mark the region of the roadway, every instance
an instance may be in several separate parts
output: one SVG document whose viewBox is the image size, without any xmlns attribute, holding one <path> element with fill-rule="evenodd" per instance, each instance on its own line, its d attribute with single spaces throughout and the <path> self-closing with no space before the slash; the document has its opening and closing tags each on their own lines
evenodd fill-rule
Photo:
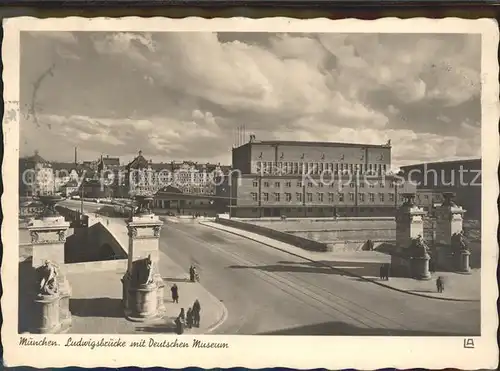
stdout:
<svg viewBox="0 0 500 371">
<path fill-rule="evenodd" d="M 480 330 L 480 304 L 472 302 L 453 302 L 419 297 L 398 292 L 350 277 L 339 275 L 336 271 L 311 264 L 302 259 L 247 239 L 192 222 L 184 223 L 167 222 L 162 231 L 159 248 L 187 270 L 192 263 L 198 265 L 202 284 L 224 303 L 230 314 L 225 323 L 217 329 L 217 333 L 234 334 L 368 335 L 424 336 L 452 335 L 457 336 L 478 335 Z M 102 205 L 85 204 L 87 212 L 96 212 Z M 74 201 L 65 201 L 66 205 L 74 208 Z"/>
</svg>

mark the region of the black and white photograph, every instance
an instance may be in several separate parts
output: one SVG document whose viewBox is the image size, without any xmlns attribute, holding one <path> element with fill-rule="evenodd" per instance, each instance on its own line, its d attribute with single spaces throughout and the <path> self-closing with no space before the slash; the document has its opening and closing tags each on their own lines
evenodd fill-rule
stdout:
<svg viewBox="0 0 500 371">
<path fill-rule="evenodd" d="M 163 365 L 160 353 L 202 359 L 234 357 L 234 366 L 268 364 L 299 367 L 300 353 L 319 367 L 352 367 L 362 353 L 379 355 L 371 366 L 416 366 L 463 367 L 495 362 L 497 325 L 495 276 L 498 254 L 496 238 L 498 182 L 496 175 L 498 156 L 498 30 L 492 21 L 445 20 L 425 23 L 425 19 L 338 22 L 323 20 L 300 21 L 224 20 L 73 19 L 41 20 L 26 18 L 4 22 L 5 145 L 4 180 L 2 239 L 5 247 L 2 277 L 5 289 L 1 307 L 7 324 L 2 329 L 7 361 L 31 366 Z M 346 364 L 327 359 L 327 348 L 342 350 Z M 441 349 L 443 359 L 421 360 L 423 354 Z M 252 347 L 263 359 L 238 359 Z M 86 354 L 96 354 L 100 363 L 93 363 Z M 17 351 L 38 359 L 18 358 Z M 51 351 L 58 360 L 50 363 Z"/>
</svg>

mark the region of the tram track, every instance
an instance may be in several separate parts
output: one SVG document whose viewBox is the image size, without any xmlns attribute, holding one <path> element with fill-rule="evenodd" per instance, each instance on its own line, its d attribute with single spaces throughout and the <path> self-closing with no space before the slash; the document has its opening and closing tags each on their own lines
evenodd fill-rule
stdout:
<svg viewBox="0 0 500 371">
<path fill-rule="evenodd" d="M 249 259 L 236 252 L 227 250 L 215 244 L 209 242 L 179 228 L 175 228 L 176 231 L 200 245 L 213 251 L 224 255 L 247 269 L 251 269 L 253 273 L 267 283 L 279 289 L 302 303 L 313 307 L 324 314 L 339 320 L 339 319 L 346 320 L 354 325 L 363 327 L 369 329 L 379 328 L 387 329 L 389 333 L 392 330 L 409 330 L 405 326 L 389 318 L 360 305 L 354 302 L 341 297 L 335 294 L 331 291 L 303 279 L 298 279 L 290 273 L 284 272 L 268 272 L 258 269 L 258 266 L 266 265 L 266 263 L 253 258 Z M 342 318 L 338 318 L 340 313 Z"/>
</svg>

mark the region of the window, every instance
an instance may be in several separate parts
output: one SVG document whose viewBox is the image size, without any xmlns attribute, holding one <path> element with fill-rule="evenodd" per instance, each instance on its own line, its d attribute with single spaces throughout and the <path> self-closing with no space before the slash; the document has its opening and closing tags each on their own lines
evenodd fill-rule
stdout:
<svg viewBox="0 0 500 371">
<path fill-rule="evenodd" d="M 324 185 L 321 181 L 318 185 L 321 189 Z"/>
<path fill-rule="evenodd" d="M 350 202 L 354 202 L 355 200 L 355 193 L 351 192 L 349 194 L 349 200 Z"/>
<path fill-rule="evenodd" d="M 428 195 L 424 195 L 424 199 L 427 200 L 428 200 L 429 196 Z"/>
<path fill-rule="evenodd" d="M 328 202 L 330 203 L 334 203 L 334 193 L 328 193 Z"/>
<path fill-rule="evenodd" d="M 373 193 L 369 193 L 369 200 L 370 202 L 374 202 L 375 200 L 375 194 Z"/>
<path fill-rule="evenodd" d="M 308 202 L 312 202 L 313 201 L 313 197 L 312 193 L 307 193 L 307 200 Z"/>
<path fill-rule="evenodd" d="M 394 194 L 392 193 L 389 194 L 389 199 L 390 201 L 394 201 Z"/>
<path fill-rule="evenodd" d="M 285 200 L 288 202 L 290 202 L 292 198 L 292 197 L 291 193 L 285 193 Z"/>
<path fill-rule="evenodd" d="M 361 182 L 359 185 L 359 188 L 365 188 L 365 183 Z"/>
<path fill-rule="evenodd" d="M 318 200 L 319 202 L 323 202 L 324 196 L 324 194 L 322 193 L 318 193 Z"/>
<path fill-rule="evenodd" d="M 302 187 L 302 182 L 300 181 L 297 182 L 297 187 Z"/>
<path fill-rule="evenodd" d="M 269 193 L 263 193 L 263 197 L 264 201 L 269 201 Z"/>
<path fill-rule="evenodd" d="M 403 201 L 404 200 L 404 196 L 402 195 L 400 195 L 399 199 L 401 200 L 399 201 Z"/>
<path fill-rule="evenodd" d="M 344 202 L 344 193 L 338 193 L 338 201 L 340 202 Z"/>
<path fill-rule="evenodd" d="M 349 183 L 350 188 L 354 188 L 355 186 L 355 184 L 351 182 L 350 185 Z"/>
<path fill-rule="evenodd" d="M 365 200 L 365 194 L 363 193 L 359 193 L 358 196 L 360 202 L 364 202 Z"/>
<path fill-rule="evenodd" d="M 275 182 L 274 185 L 275 188 L 279 188 L 280 186 L 280 182 Z"/>
<path fill-rule="evenodd" d="M 379 198 L 380 202 L 384 202 L 384 194 L 383 193 L 379 193 Z"/>
<path fill-rule="evenodd" d="M 385 183 L 384 182 L 380 182 L 379 187 L 381 188 L 385 188 Z"/>
<path fill-rule="evenodd" d="M 291 187 L 291 181 L 290 183 L 289 181 L 285 183 L 286 188 L 287 187 Z"/>
<path fill-rule="evenodd" d="M 279 202 L 280 200 L 280 193 L 274 193 L 274 201 Z"/>
<path fill-rule="evenodd" d="M 257 201 L 257 193 L 253 192 L 252 191 L 251 196 L 253 201 Z"/>
<path fill-rule="evenodd" d="M 296 198 L 298 202 L 302 202 L 302 193 L 297 192 L 296 194 Z"/>
<path fill-rule="evenodd" d="M 369 188 L 375 188 L 375 184 L 371 183 L 369 184 Z"/>
<path fill-rule="evenodd" d="M 269 187 L 269 182 L 267 181 L 264 182 L 264 187 Z"/>
<path fill-rule="evenodd" d="M 308 182 L 308 187 L 313 187 L 313 183 L 312 182 Z"/>
<path fill-rule="evenodd" d="M 253 187 L 258 187 L 258 181 L 253 181 Z"/>
</svg>

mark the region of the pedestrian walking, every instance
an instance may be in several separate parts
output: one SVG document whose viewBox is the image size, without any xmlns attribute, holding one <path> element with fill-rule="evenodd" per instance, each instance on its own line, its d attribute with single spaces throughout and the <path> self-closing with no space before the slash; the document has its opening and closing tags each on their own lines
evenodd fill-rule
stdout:
<svg viewBox="0 0 500 371">
<path fill-rule="evenodd" d="M 384 280 L 384 267 L 385 269 L 384 265 L 381 265 L 379 269 L 379 276 L 380 280 Z"/>
<path fill-rule="evenodd" d="M 390 272 L 390 264 L 385 264 L 385 280 L 389 281 L 387 280 L 389 280 Z"/>
<path fill-rule="evenodd" d="M 199 327 L 200 326 L 200 322 L 201 314 L 200 316 L 201 311 L 201 307 L 200 303 L 198 299 L 196 299 L 193 305 L 192 310 L 193 319 L 193 323 L 195 327 Z"/>
<path fill-rule="evenodd" d="M 441 276 L 439 276 L 436 281 L 436 285 L 438 293 L 443 293 L 444 291 L 444 278 Z"/>
<path fill-rule="evenodd" d="M 174 284 L 171 288 L 172 301 L 175 303 L 179 303 L 178 302 L 179 297 L 178 288 L 176 284 Z"/>
<path fill-rule="evenodd" d="M 190 308 L 188 308 L 186 315 L 186 324 L 187 328 L 192 328 L 193 324 L 193 316 L 192 309 Z"/>
</svg>

